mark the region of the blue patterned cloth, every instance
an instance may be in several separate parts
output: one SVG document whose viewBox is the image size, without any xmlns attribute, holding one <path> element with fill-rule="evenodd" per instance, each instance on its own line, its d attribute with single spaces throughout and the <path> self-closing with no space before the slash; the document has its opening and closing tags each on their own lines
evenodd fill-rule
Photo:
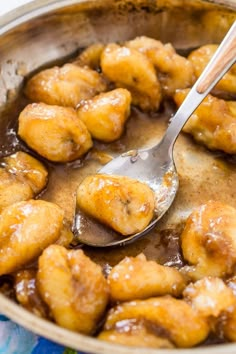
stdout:
<svg viewBox="0 0 236 354">
<path fill-rule="evenodd" d="M 38 336 L 11 321 L 6 317 L 0 314 L 0 354 L 63 354 L 82 354 L 68 348 L 65 348 L 44 338 Z"/>
</svg>

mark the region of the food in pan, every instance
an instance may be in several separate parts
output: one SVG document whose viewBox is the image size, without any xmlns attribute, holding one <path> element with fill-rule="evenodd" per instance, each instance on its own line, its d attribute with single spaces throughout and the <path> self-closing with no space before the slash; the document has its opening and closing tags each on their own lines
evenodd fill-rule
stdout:
<svg viewBox="0 0 236 354">
<path fill-rule="evenodd" d="M 125 257 L 123 260 L 113 267 L 108 277 L 108 285 L 109 283 L 111 297 L 113 301 L 127 301 L 135 299 L 145 299 L 151 297 L 169 294 L 177 297 L 182 295 L 182 292 L 186 285 L 186 281 L 183 275 L 178 271 L 180 270 L 170 267 L 161 265 L 156 262 L 151 260 L 147 260 L 144 254 L 140 254 L 135 257 Z"/>
<path fill-rule="evenodd" d="M 226 285 L 222 279 L 215 277 L 205 277 L 193 283 L 190 283 L 185 289 L 183 293 L 185 300 L 199 313 L 203 316 L 207 318 L 209 322 L 213 320 L 226 310 L 230 308 L 235 305 L 235 297 L 232 290 Z"/>
<path fill-rule="evenodd" d="M 130 335 L 129 324 L 138 325 L 143 322 L 143 326 L 148 330 L 149 325 L 151 325 L 154 332 L 156 328 L 156 336 L 167 339 L 177 347 L 181 347 L 183 348 L 195 346 L 206 338 L 210 331 L 210 327 L 207 321 L 192 307 L 183 300 L 174 298 L 170 296 L 162 296 L 158 297 L 155 297 L 144 300 L 135 300 L 119 304 L 109 311 L 104 327 L 104 331 L 100 333 L 99 338 L 115 342 L 116 332 L 126 332 L 127 335 Z M 158 328 L 160 333 L 158 336 Z"/>
<path fill-rule="evenodd" d="M 105 76 L 118 87 L 125 88 L 131 92 L 133 104 L 138 106 L 145 111 L 151 111 L 156 110 L 159 108 L 161 100 L 161 86 L 156 74 L 154 67 L 150 60 L 142 53 L 134 49 L 119 45 L 112 43 L 114 44 L 107 45 L 104 50 L 101 57 L 101 69 Z"/>
<path fill-rule="evenodd" d="M 108 285 L 102 273 L 101 267 L 93 262 L 85 256 L 82 250 L 67 250 L 63 247 L 58 245 L 51 245 L 43 252 L 39 259 L 39 264 L 37 276 L 37 283 L 39 292 L 45 302 L 49 307 L 53 317 L 58 324 L 66 328 L 87 334 L 93 334 L 97 327 L 98 322 L 103 316 L 108 303 L 109 296 Z"/>
<path fill-rule="evenodd" d="M 143 36 L 134 39 L 125 43 L 128 48 L 135 49 L 145 54 L 155 67 L 157 74 L 158 78 L 160 81 L 162 89 L 165 95 L 170 96 L 174 93 L 176 89 L 183 89 L 192 86 L 195 80 L 194 68 L 191 62 L 186 58 L 182 56 L 177 54 L 174 48 L 170 43 L 164 44 L 157 40 Z"/>
<path fill-rule="evenodd" d="M 236 240 L 235 236 L 236 224 L 236 209 L 228 205 L 219 202 L 209 201 L 209 202 L 200 206 L 192 212 L 188 218 L 184 229 L 181 235 L 181 244 L 184 258 L 190 265 L 185 267 L 187 273 L 194 281 L 205 276 L 214 276 L 223 277 L 233 273 L 236 262 Z"/>
<path fill-rule="evenodd" d="M 230 154 L 236 154 L 236 101 L 227 101 L 213 96 L 209 94 L 193 114 L 185 125 L 183 131 L 193 136 L 196 141 L 213 150 L 220 150 Z M 186 90 L 178 90 L 174 95 L 174 100 L 179 107 L 187 95 L 189 90 L 185 89 Z"/>
<path fill-rule="evenodd" d="M 55 242 L 59 239 L 61 230 L 63 226 L 64 211 L 61 208 L 54 204 L 43 200 L 31 200 L 15 203 L 5 208 L 0 215 L 0 275 L 7 274 L 20 269 L 36 259 L 46 247 Z"/>
<path fill-rule="evenodd" d="M 94 170 L 94 155 L 122 151 L 124 136 L 135 136 L 136 118 L 145 129 L 146 119 L 161 121 L 160 112 L 170 99 L 179 106 L 196 79 L 207 57 L 206 50 L 197 49 L 187 58 L 179 55 L 171 45 L 146 37 L 139 37 L 123 43 L 95 44 L 85 49 L 72 63 L 43 70 L 28 80 L 24 91 L 30 101 L 19 115 L 18 135 L 21 139 L 21 145 L 28 153 L 21 151 L 3 158 L 1 164 L 2 181 L 0 185 L 0 279 L 4 285 L 5 276 L 9 277 L 14 285 L 13 296 L 19 304 L 37 315 L 68 329 L 107 341 L 132 346 L 159 348 L 185 348 L 206 344 L 210 337 L 217 341 L 235 341 L 236 311 L 235 271 L 236 257 L 236 209 L 222 201 L 210 200 L 189 211 L 179 228 L 171 233 L 170 242 L 165 242 L 164 235 L 156 246 L 162 248 L 162 254 L 171 252 L 171 261 L 164 262 L 162 258 L 143 254 L 142 249 L 146 241 L 134 251 L 124 249 L 108 264 L 104 261 L 101 267 L 96 262 L 96 251 L 76 249 L 76 240 L 69 227 L 73 220 L 68 217 L 68 211 L 51 202 L 57 192 L 52 188 L 52 194 L 43 194 L 48 178 L 50 185 L 52 176 L 73 186 L 73 196 L 66 196 L 77 202 L 77 207 L 122 235 L 129 235 L 143 230 L 153 218 L 156 203 L 154 193 L 147 185 L 129 177 L 97 174 Z M 195 137 L 191 144 L 201 143 L 211 150 L 217 149 L 231 155 L 235 154 L 236 133 L 235 102 L 209 95 L 183 129 Z M 219 86 L 221 91 L 233 93 L 231 80 L 234 73 L 233 67 L 229 74 L 226 86 Z M 81 174 L 80 182 L 75 183 L 75 169 Z M 46 162 L 41 163 L 31 153 Z M 0 290 L 4 292 L 5 287 L 0 284 Z M 61 203 L 60 194 L 56 202 Z M 92 169 L 86 169 L 91 162 Z M 179 239 L 178 246 L 172 247 Z M 157 229 L 154 237 L 159 237 Z"/>
<path fill-rule="evenodd" d="M 22 151 L 18 151 L 17 153 L 7 156 L 2 159 L 0 163 L 0 212 L 6 207 L 16 202 L 27 200 L 31 199 L 39 194 L 46 186 L 48 178 L 48 172 L 45 166 L 39 161 L 35 158 L 28 154 Z"/>
<path fill-rule="evenodd" d="M 83 121 L 91 135 L 94 138 L 104 142 L 111 142 L 120 138 L 123 132 L 125 127 L 125 123 L 128 118 L 130 113 L 131 95 L 129 91 L 125 89 L 119 88 L 120 89 L 115 89 L 106 93 L 102 93 L 89 100 L 83 101 L 79 106 L 77 113 L 78 117 Z"/>
<path fill-rule="evenodd" d="M 25 89 L 25 94 L 34 102 L 43 102 L 47 104 L 73 107 L 75 108 L 81 100 L 88 99 L 101 92 L 105 91 L 107 86 L 105 81 L 100 74 L 91 69 L 68 63 L 61 67 L 55 67 L 44 70 L 32 77 L 27 83 Z"/>
<path fill-rule="evenodd" d="M 19 116 L 19 123 L 18 134 L 27 144 L 30 147 L 41 155 L 49 160 L 57 162 L 66 162 L 80 158 L 83 155 L 92 147 L 92 142 L 90 134 L 82 121 L 78 118 L 74 109 L 69 107 L 64 107 L 52 105 L 48 105 L 44 103 L 34 103 L 26 106 Z"/>
<path fill-rule="evenodd" d="M 88 67 L 88 68 L 96 70 L 100 68 L 100 64 L 101 56 L 105 46 L 105 44 L 101 43 L 94 43 L 82 51 L 82 53 L 80 53 L 78 57 L 73 60 L 73 63 L 82 67 Z"/>
<path fill-rule="evenodd" d="M 131 346 L 137 347 L 166 349 L 167 348 L 175 348 L 175 347 L 168 338 L 164 338 L 162 335 L 158 336 L 156 335 L 156 331 L 143 321 L 138 322 L 134 320 L 126 320 L 124 324 L 124 328 L 121 326 L 117 329 L 106 330 L 100 333 L 98 338 L 101 340 L 106 341 L 113 343 L 120 344 L 127 346 Z"/>
<path fill-rule="evenodd" d="M 205 45 L 191 52 L 188 58 L 193 65 L 194 70 L 194 74 L 195 74 L 197 78 L 199 77 L 206 65 L 215 52 L 218 47 L 219 46 L 215 44 L 211 44 L 209 45 Z M 214 89 L 214 91 L 219 91 L 222 93 L 226 93 L 235 95 L 236 93 L 236 65 L 234 65 L 225 75 L 219 82 Z"/>
<path fill-rule="evenodd" d="M 155 206 L 155 195 L 151 188 L 146 184 L 131 178 L 124 176 L 105 175 L 101 174 L 94 174 L 86 177 L 79 186 L 76 195 L 77 206 L 88 214 L 114 229 L 123 235 L 128 235 L 136 233 L 143 230 L 150 222 L 154 216 Z"/>
</svg>

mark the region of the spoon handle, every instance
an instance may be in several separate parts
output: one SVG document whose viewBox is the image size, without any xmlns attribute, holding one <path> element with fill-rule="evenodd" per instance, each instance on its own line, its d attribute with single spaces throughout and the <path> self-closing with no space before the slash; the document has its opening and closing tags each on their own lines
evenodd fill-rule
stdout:
<svg viewBox="0 0 236 354">
<path fill-rule="evenodd" d="M 236 20 L 213 56 L 183 102 L 172 119 L 160 144 L 164 149 L 168 149 L 169 153 L 171 154 L 175 141 L 183 127 L 192 114 L 207 95 L 216 84 L 230 68 L 236 60 Z"/>
</svg>

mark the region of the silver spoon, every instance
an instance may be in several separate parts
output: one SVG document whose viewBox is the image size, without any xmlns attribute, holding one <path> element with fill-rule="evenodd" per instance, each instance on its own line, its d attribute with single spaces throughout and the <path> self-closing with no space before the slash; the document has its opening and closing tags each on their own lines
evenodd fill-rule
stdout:
<svg viewBox="0 0 236 354">
<path fill-rule="evenodd" d="M 111 246 L 124 245 L 139 238 L 151 230 L 170 207 L 174 199 L 178 189 L 179 182 L 173 158 L 173 148 L 176 140 L 183 127 L 189 118 L 210 91 L 229 69 L 236 60 L 236 20 L 201 75 L 192 88 L 182 104 L 172 118 L 164 136 L 160 142 L 151 148 L 130 151 L 121 155 L 114 159 L 99 170 L 98 173 L 113 175 L 123 175 L 131 177 L 146 183 L 153 189 L 156 195 L 157 203 L 157 208 L 154 220 L 144 229 L 140 232 L 127 237 L 117 234 L 94 220 L 90 220 L 82 214 L 76 212 L 74 227 L 74 231 L 77 236 L 79 242 L 96 247 L 106 247 Z"/>
</svg>

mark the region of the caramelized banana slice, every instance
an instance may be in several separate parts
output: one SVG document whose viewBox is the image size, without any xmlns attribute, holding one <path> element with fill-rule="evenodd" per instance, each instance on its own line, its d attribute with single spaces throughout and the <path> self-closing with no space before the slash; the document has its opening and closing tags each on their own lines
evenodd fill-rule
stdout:
<svg viewBox="0 0 236 354">
<path fill-rule="evenodd" d="M 217 317 L 224 311 L 236 304 L 236 299 L 234 295 L 232 290 L 219 278 L 215 277 L 206 277 L 201 279 L 194 283 L 188 285 L 185 289 L 183 293 L 185 300 L 197 311 L 204 317 Z"/>
<path fill-rule="evenodd" d="M 105 81 L 100 74 L 95 71 L 88 68 L 83 68 L 73 64 L 66 64 L 61 67 L 55 67 L 44 70 L 33 76 L 26 84 L 25 91 L 26 96 L 35 102 L 42 102 L 51 105 L 67 106 L 75 108 L 79 103 L 82 100 L 91 98 L 101 92 L 104 92 L 107 88 Z"/>
<path fill-rule="evenodd" d="M 176 296 L 182 295 L 181 294 L 186 285 L 184 278 L 177 269 L 160 265 L 153 261 L 148 261 L 143 253 L 135 257 L 125 257 L 120 263 L 113 267 L 108 277 L 108 282 L 110 286 L 111 296 L 114 301 L 127 301 L 135 299 L 143 299 L 154 296 L 169 294 Z"/>
<path fill-rule="evenodd" d="M 36 270 L 28 269 L 26 270 L 18 271 L 15 276 L 15 286 L 16 298 L 19 303 L 25 308 L 40 317 L 47 318 L 49 313 L 47 306 L 43 301 L 39 294 L 36 284 Z"/>
<path fill-rule="evenodd" d="M 103 93 L 89 100 L 82 103 L 77 112 L 79 118 L 83 121 L 93 138 L 106 142 L 111 142 L 115 140 L 119 139 L 124 130 L 124 126 L 127 119 L 130 113 L 131 96 L 128 90 L 120 88 L 109 92 Z"/>
<path fill-rule="evenodd" d="M 115 44 L 108 44 L 106 47 L 101 56 L 101 67 L 104 74 L 108 79 L 115 83 L 117 87 L 127 88 L 132 93 L 132 104 L 139 106 L 142 110 L 149 111 L 154 111 L 158 109 L 161 101 L 161 88 L 153 66 L 149 59 L 143 54 L 136 50 L 125 47 L 121 47 Z"/>
<path fill-rule="evenodd" d="M 228 205 L 214 201 L 209 201 L 209 202 L 195 209 L 188 218 L 184 229 L 181 235 L 182 251 L 185 259 L 192 266 L 186 266 L 180 271 L 185 271 L 188 275 L 190 277 L 195 280 L 200 279 L 206 276 L 210 276 L 223 277 L 228 274 L 232 274 L 236 261 L 236 240 L 235 236 L 236 230 L 236 209 Z"/>
<path fill-rule="evenodd" d="M 67 107 L 51 106 L 43 103 L 35 104 L 26 105 L 26 107 L 19 116 L 19 123 L 18 134 L 27 144 L 30 147 L 42 156 L 52 161 L 59 162 L 66 162 L 74 160 L 82 156 L 91 148 L 92 144 L 91 136 L 83 122 L 78 118 L 75 110 L 71 108 Z"/>
<path fill-rule="evenodd" d="M 136 233 L 143 230 L 148 225 L 152 219 L 154 214 L 155 200 L 154 192 L 145 184 L 131 178 L 123 176 L 116 176 L 97 174 L 95 175 L 91 175 L 86 177 L 79 186 L 77 192 L 77 205 L 86 213 L 117 231 L 123 235 L 128 235 Z"/>
<path fill-rule="evenodd" d="M 1 160 L 0 164 L 0 211 L 6 207 L 16 202 L 21 201 L 28 200 L 32 198 L 38 194 L 46 186 L 48 173 L 44 165 L 37 160 L 26 153 L 20 151 Z"/>
<path fill-rule="evenodd" d="M 190 118 L 184 127 L 183 131 L 192 135 L 196 141 L 204 145 L 213 150 L 218 149 L 230 154 L 236 154 L 236 102 L 232 101 L 227 101 L 208 95 Z M 177 106 L 180 106 L 190 90 L 182 90 L 175 93 L 174 98 Z"/>
<path fill-rule="evenodd" d="M 164 296 L 166 297 L 152 298 L 145 300 L 140 300 L 128 302 L 117 306 L 109 311 L 104 327 L 105 331 L 117 330 L 123 327 L 123 332 L 127 320 L 136 320 L 138 324 L 141 321 L 148 322 L 150 326 L 160 334 L 160 337 L 166 338 L 177 346 L 182 348 L 191 347 L 203 341 L 208 335 L 210 329 L 207 321 L 200 316 L 192 307 L 182 300 L 175 299 L 169 296 Z"/>
<path fill-rule="evenodd" d="M 30 262 L 34 261 L 48 245 L 55 242 L 59 238 L 63 223 L 64 211 L 56 205 L 52 203 L 41 200 L 30 200 L 28 201 L 18 202 L 4 209 L 0 216 L 0 275 L 9 273 L 20 269 Z"/>
<path fill-rule="evenodd" d="M 0 168 L 0 212 L 6 207 L 20 201 L 28 200 L 33 198 L 34 197 L 33 192 L 29 184 L 28 183 L 19 181 L 15 176 L 5 170 L 5 168 Z"/>
<path fill-rule="evenodd" d="M 177 54 L 174 48 L 170 43 L 166 44 L 154 39 L 145 36 L 141 36 L 134 39 L 125 43 L 128 48 L 136 49 L 147 56 L 157 70 L 158 77 L 165 95 L 170 96 L 178 89 L 190 87 L 192 86 L 195 80 L 194 69 L 192 63 L 187 59 Z"/>
<path fill-rule="evenodd" d="M 142 347 L 157 348 L 174 348 L 174 345 L 166 338 L 162 338 L 157 334 L 158 332 L 150 325 L 147 324 L 149 323 L 144 321 L 128 320 L 124 320 L 120 326 L 119 325 L 114 329 L 109 330 L 105 330 L 100 333 L 98 337 L 101 340 L 108 341 L 113 343 L 122 344 L 128 346 Z"/>
<path fill-rule="evenodd" d="M 30 186 L 32 190 L 35 195 L 39 193 L 46 186 L 48 173 L 44 165 L 36 159 L 25 152 L 20 151 L 12 155 L 3 158 L 3 163 L 6 170 L 13 175 L 17 176 L 18 180 L 23 182 L 26 181 Z"/>
<path fill-rule="evenodd" d="M 86 334 L 92 334 L 95 330 L 97 325 L 107 306 L 109 295 L 108 285 L 102 273 L 101 267 L 93 262 L 84 254 L 82 250 L 67 250 L 63 247 L 58 245 L 50 245 L 43 253 L 39 259 L 39 268 L 37 276 L 37 283 L 40 294 L 49 307 L 55 320 L 60 326 Z"/>
<path fill-rule="evenodd" d="M 99 69 L 100 67 L 100 63 L 101 55 L 104 49 L 105 45 L 101 43 L 95 43 L 88 47 L 84 50 L 82 52 L 73 62 L 74 64 L 82 66 L 86 66 L 92 69 Z"/>
<path fill-rule="evenodd" d="M 82 103 L 77 112 L 79 118 L 83 121 L 93 138 L 95 138 L 104 142 L 111 142 L 118 139 L 122 134 L 124 130 L 124 126 L 130 112 L 131 96 L 128 90 L 120 88 L 106 93 L 103 93 L 89 100 Z"/>
<path fill-rule="evenodd" d="M 192 63 L 193 65 L 195 74 L 197 78 L 198 78 L 206 66 L 217 49 L 218 45 L 213 44 L 209 44 L 201 47 L 191 52 L 191 53 L 188 58 Z M 214 90 L 216 89 L 220 91 L 226 92 L 230 94 L 236 94 L 236 65 L 234 65 L 223 77 L 218 83 L 215 88 Z"/>
</svg>

